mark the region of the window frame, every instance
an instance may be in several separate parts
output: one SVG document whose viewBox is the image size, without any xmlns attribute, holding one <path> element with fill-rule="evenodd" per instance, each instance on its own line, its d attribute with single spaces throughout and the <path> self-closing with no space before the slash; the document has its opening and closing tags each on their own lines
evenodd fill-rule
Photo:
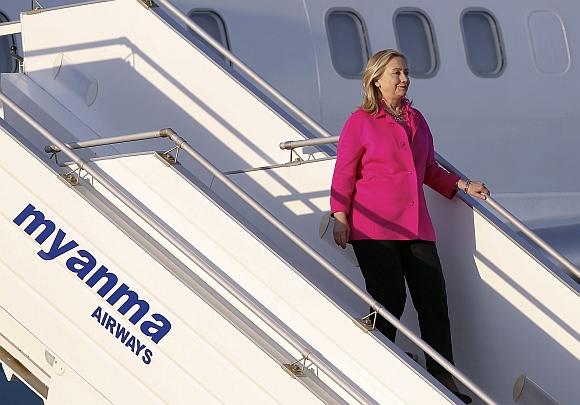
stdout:
<svg viewBox="0 0 580 405">
<path fill-rule="evenodd" d="M 399 50 L 407 56 L 402 48 L 401 50 L 399 33 L 397 29 L 396 18 L 402 13 L 413 13 L 418 14 L 425 19 L 429 28 L 429 32 L 431 41 L 431 55 L 434 62 L 434 65 L 430 71 L 425 74 L 420 74 L 410 73 L 410 77 L 424 79 L 433 78 L 438 73 L 440 66 L 440 56 L 438 46 L 438 42 L 433 23 L 430 17 L 424 10 L 417 7 L 401 7 L 394 11 L 392 19 L 392 24 L 398 51 Z"/>
<path fill-rule="evenodd" d="M 12 55 L 11 50 L 12 49 L 8 49 L 8 55 L 9 55 L 12 66 L 12 70 L 9 72 L 3 72 L 6 73 L 18 73 L 19 69 L 19 65 Z M 7 13 L 6 13 L 2 10 L 0 10 L 0 24 L 3 23 L 11 22 L 11 21 Z M 13 33 L 9 35 L 5 35 L 8 39 L 9 45 L 12 46 L 16 45 L 16 41 Z"/>
<path fill-rule="evenodd" d="M 192 8 L 187 14 L 188 17 L 192 22 L 197 23 L 193 20 L 192 16 L 197 13 L 203 13 L 212 15 L 219 23 L 221 29 L 223 29 L 223 33 L 225 41 L 223 43 L 221 40 L 217 42 L 219 42 L 227 49 L 231 51 L 231 46 L 227 26 L 224 19 L 216 10 L 208 8 Z M 209 47 L 213 48 L 212 46 L 208 44 Z"/>
<path fill-rule="evenodd" d="M 324 18 L 324 22 L 330 59 L 334 70 L 342 78 L 354 80 L 360 80 L 364 72 L 367 63 L 371 55 L 370 39 L 368 33 L 365 22 L 361 15 L 355 9 L 347 7 L 334 7 L 327 10 Z M 360 23 L 360 27 L 362 34 L 361 38 L 362 42 L 361 50 L 363 51 L 363 65 L 359 74 L 345 74 L 337 69 L 333 55 L 331 43 L 331 37 L 329 27 L 329 19 L 332 14 L 337 12 L 340 13 L 349 14 L 356 19 Z"/>
<path fill-rule="evenodd" d="M 471 72 L 476 76 L 482 78 L 498 78 L 504 73 L 507 61 L 503 38 L 500 26 L 496 17 L 490 10 L 480 7 L 468 7 L 461 12 L 459 19 L 464 49 L 465 60 Z M 475 12 L 483 14 L 492 22 L 495 29 L 495 34 L 494 38 L 500 64 L 499 68 L 495 72 L 489 73 L 480 73 L 475 71 L 469 59 L 468 47 L 466 37 L 464 23 L 464 18 L 466 14 Z"/>
</svg>

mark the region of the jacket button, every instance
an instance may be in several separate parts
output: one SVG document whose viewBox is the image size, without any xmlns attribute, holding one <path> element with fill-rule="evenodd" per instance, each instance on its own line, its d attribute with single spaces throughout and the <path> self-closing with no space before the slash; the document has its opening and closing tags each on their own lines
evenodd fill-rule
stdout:
<svg viewBox="0 0 580 405">
<path fill-rule="evenodd" d="M 410 176 L 412 173 L 412 171 L 407 171 L 407 172 Z"/>
<path fill-rule="evenodd" d="M 405 141 L 400 141 L 400 145 L 403 146 L 405 146 Z"/>
<path fill-rule="evenodd" d="M 410 207 L 414 206 L 415 202 L 414 201 L 410 201 L 409 204 L 409 206 L 412 206 Z"/>
</svg>

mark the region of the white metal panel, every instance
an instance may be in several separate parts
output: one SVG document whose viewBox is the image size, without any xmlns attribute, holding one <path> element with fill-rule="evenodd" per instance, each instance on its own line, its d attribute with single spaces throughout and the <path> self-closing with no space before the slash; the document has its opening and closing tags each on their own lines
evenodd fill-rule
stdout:
<svg viewBox="0 0 580 405">
<path fill-rule="evenodd" d="M 176 232 L 250 294 L 341 371 L 380 403 L 418 402 L 445 403 L 446 398 L 414 370 L 394 355 L 390 349 L 371 336 L 362 332 L 342 310 L 330 301 L 276 255 L 208 199 L 177 173 L 167 167 L 151 154 L 105 160 L 98 160 L 96 164 Z M 142 224 L 149 234 L 156 235 L 155 231 Z M 155 237 L 174 251 L 159 235 Z M 387 375 L 398 375 L 396 380 L 386 378 Z M 213 284 L 205 275 L 195 273 Z"/>
<path fill-rule="evenodd" d="M 438 248 L 445 273 L 456 365 L 499 402 L 510 402 L 514 380 L 523 372 L 533 377 L 546 389 L 564 403 L 573 402 L 579 395 L 574 382 L 580 371 L 580 345 L 578 332 L 580 328 L 580 301 L 577 294 L 558 279 L 479 214 L 459 200 L 450 201 L 427 189 L 427 197 L 438 238 Z M 351 260 L 345 259 L 342 250 L 319 238 L 318 223 L 329 207 L 329 187 L 334 161 L 323 161 L 299 166 L 231 175 L 231 179 L 253 196 L 272 213 L 296 232 L 346 274 L 364 286 L 359 270 L 354 267 Z M 304 256 L 292 253 L 308 278 L 322 270 Z M 408 305 L 402 320 L 417 331 L 415 311 Z M 213 188 L 233 205 L 237 202 L 218 185 Z M 264 226 L 260 219 L 243 210 L 249 221 Z M 328 294 L 332 294 L 333 287 L 320 284 L 320 288 Z M 291 209 L 289 202 L 294 202 L 303 210 Z M 276 236 L 266 228 L 265 232 L 276 241 Z M 285 246 L 283 241 L 277 241 L 278 246 Z M 402 347 L 412 348 L 403 342 Z M 356 306 L 354 299 L 349 305 Z"/>
<path fill-rule="evenodd" d="M 244 89 L 152 13 L 133 0 L 122 0 L 44 12 L 39 14 L 23 16 L 22 23 L 26 32 L 24 40 L 26 60 L 26 70 L 31 77 L 78 117 L 102 136 L 130 133 L 172 127 L 204 153 L 214 157 L 223 170 L 273 163 L 285 154 L 278 149 L 260 150 L 252 145 L 253 139 L 264 138 L 276 144 L 288 136 L 301 137 L 260 101 Z M 83 88 L 64 87 L 53 79 L 53 65 L 61 53 L 84 75 L 98 81 L 98 94 L 94 103 L 90 106 L 78 101 Z M 154 148 L 160 143 L 149 143 Z"/>
<path fill-rule="evenodd" d="M 23 109 L 52 133 L 57 134 L 63 142 L 71 142 L 79 140 L 95 139 L 99 136 L 83 122 L 76 117 L 54 98 L 26 75 L 19 73 L 13 74 L 3 74 L 0 78 L 0 89 Z M 39 133 L 8 108 L 4 107 L 4 118 L 18 132 L 26 135 L 27 140 L 42 152 L 48 143 Z M 99 154 L 114 153 L 115 149 L 105 146 L 98 149 Z M 79 151 L 79 155 L 85 158 L 92 158 L 96 154 L 91 151 Z"/>
<path fill-rule="evenodd" d="M 0 182 L 11 193 L 2 199 L 0 221 L 2 232 L 0 237 L 1 249 L 0 294 L 2 307 L 39 339 L 58 357 L 104 396 L 114 403 L 241 403 L 289 402 L 310 403 L 319 402 L 305 388 L 287 375 L 281 368 L 229 323 L 219 316 L 199 298 L 124 235 L 6 134 L 2 133 L 0 145 L 6 156 L 0 163 Z M 151 311 L 164 314 L 171 320 L 172 328 L 164 339 L 155 344 L 112 307 L 66 268 L 67 255 L 43 262 L 36 254 L 40 247 L 33 237 L 11 221 L 30 202 L 67 234 L 63 241 L 76 240 L 81 248 L 91 252 L 99 263 L 106 266 L 150 304 Z M 98 305 L 110 313 L 153 352 L 151 363 L 147 365 L 90 316 Z M 47 249 L 55 238 L 51 237 L 41 246 Z M 252 364 L 250 368 L 239 366 Z"/>
</svg>

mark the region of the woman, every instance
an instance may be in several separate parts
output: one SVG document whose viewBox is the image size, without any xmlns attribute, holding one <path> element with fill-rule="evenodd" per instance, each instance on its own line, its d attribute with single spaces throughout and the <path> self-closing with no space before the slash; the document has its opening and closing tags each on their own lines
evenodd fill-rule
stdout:
<svg viewBox="0 0 580 405">
<path fill-rule="evenodd" d="M 418 315 L 422 339 L 453 364 L 453 359 L 444 280 L 435 244 L 435 233 L 428 213 L 423 190 L 424 183 L 449 199 L 460 189 L 477 198 L 484 199 L 490 193 L 482 182 L 467 180 L 440 167 L 435 160 L 432 136 L 425 120 L 419 111 L 413 108 L 406 96 L 410 82 L 405 56 L 396 50 L 388 49 L 376 53 L 368 62 L 363 77 L 364 95 L 362 105 L 346 122 L 340 137 L 331 190 L 331 211 L 335 219 L 333 234 L 335 242 L 344 249 L 349 241 L 353 246 L 369 293 L 399 319 L 403 312 L 406 298 L 405 279 Z M 451 374 L 426 355 L 427 370 L 466 403 L 471 402 L 471 397 L 459 393 Z M 387 321 L 378 316 L 376 327 L 391 340 L 395 341 L 396 329 Z"/>
</svg>

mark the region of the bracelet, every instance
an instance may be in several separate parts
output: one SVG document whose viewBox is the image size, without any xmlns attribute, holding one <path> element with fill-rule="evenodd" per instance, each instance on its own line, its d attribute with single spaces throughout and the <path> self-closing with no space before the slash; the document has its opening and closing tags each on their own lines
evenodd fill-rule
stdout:
<svg viewBox="0 0 580 405">
<path fill-rule="evenodd" d="M 463 189 L 463 190 L 467 195 L 469 187 L 472 182 L 468 179 L 467 181 L 466 179 L 466 184 L 464 188 Z"/>
</svg>

